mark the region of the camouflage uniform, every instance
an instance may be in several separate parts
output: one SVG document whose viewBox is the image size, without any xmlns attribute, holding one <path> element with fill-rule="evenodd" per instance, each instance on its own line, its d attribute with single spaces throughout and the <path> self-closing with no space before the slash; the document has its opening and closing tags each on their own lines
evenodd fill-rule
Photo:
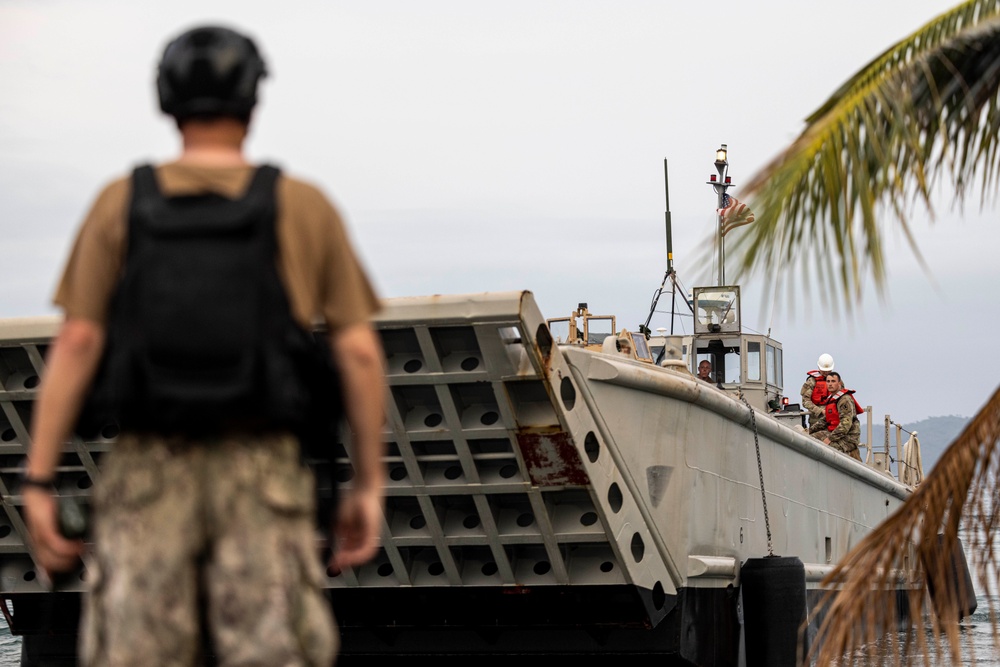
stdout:
<svg viewBox="0 0 1000 667">
<path fill-rule="evenodd" d="M 861 431 L 860 422 L 856 415 L 856 410 L 853 397 L 849 394 L 845 394 L 838 399 L 836 407 L 839 413 L 840 420 L 836 428 L 831 431 L 825 426 L 824 430 L 813 432 L 810 426 L 810 433 L 818 439 L 829 438 L 832 447 L 856 459 L 861 460 L 859 449 Z"/>
<path fill-rule="evenodd" d="M 95 546 L 88 573 L 91 590 L 83 611 L 81 657 L 83 665 L 192 665 L 201 663 L 202 628 L 197 610 L 203 609 L 216 654 L 226 657 L 225 665 L 332 665 L 339 642 L 328 603 L 322 593 L 323 572 L 315 554 L 313 475 L 300 464 L 299 447 L 289 435 L 243 435 L 196 441 L 178 436 L 123 435 L 103 460 L 101 480 L 95 490 Z"/>
<path fill-rule="evenodd" d="M 817 405 L 812 402 L 812 395 L 816 385 L 816 377 L 808 376 L 800 392 L 802 408 L 809 413 L 809 433 L 815 432 L 813 428 L 818 422 L 822 422 L 821 427 L 825 429 L 826 425 L 824 417 L 825 413 L 823 405 Z"/>
<path fill-rule="evenodd" d="M 814 435 L 818 434 L 821 439 L 826 437 L 829 429 L 825 417 L 815 418 L 810 417 L 809 427 L 808 427 L 807 431 L 810 435 Z"/>
</svg>

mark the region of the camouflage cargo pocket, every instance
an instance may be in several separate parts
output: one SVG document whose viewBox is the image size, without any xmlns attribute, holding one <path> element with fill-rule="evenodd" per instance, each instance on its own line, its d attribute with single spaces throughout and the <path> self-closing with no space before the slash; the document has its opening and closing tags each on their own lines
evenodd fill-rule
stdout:
<svg viewBox="0 0 1000 667">
<path fill-rule="evenodd" d="M 126 451 L 111 451 L 105 459 L 100 480 L 95 489 L 94 496 L 95 507 L 105 510 L 113 510 L 117 508 L 126 508 L 133 509 L 148 504 L 161 496 L 164 489 L 163 464 L 155 457 L 146 452 L 139 452 L 134 448 L 130 448 Z"/>
<path fill-rule="evenodd" d="M 286 515 L 294 516 L 312 513 L 315 500 L 315 483 L 312 473 L 296 461 L 278 461 L 273 466 L 260 470 L 259 485 L 263 502 L 274 511 Z"/>
</svg>

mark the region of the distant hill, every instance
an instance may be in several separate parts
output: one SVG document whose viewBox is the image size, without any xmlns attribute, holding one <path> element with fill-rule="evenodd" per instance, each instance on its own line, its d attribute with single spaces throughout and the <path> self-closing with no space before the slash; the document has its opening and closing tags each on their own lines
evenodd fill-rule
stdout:
<svg viewBox="0 0 1000 667">
<path fill-rule="evenodd" d="M 911 432 L 917 432 L 920 445 L 925 474 L 930 471 L 942 453 L 968 423 L 971 418 L 954 415 L 931 417 L 912 423 L 904 424 L 903 428 Z M 873 425 L 873 434 L 872 438 L 876 451 L 881 450 L 884 445 L 884 427 L 882 423 Z M 896 455 L 896 427 L 890 426 L 890 453 L 894 459 Z M 866 425 L 862 419 L 862 441 L 866 438 Z M 908 439 L 909 434 L 905 432 L 901 435 L 903 444 Z"/>
</svg>

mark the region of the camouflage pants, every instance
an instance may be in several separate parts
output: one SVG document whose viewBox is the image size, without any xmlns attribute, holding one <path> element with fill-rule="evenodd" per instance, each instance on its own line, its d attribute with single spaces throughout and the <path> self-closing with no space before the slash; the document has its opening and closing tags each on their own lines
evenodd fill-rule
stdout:
<svg viewBox="0 0 1000 667">
<path fill-rule="evenodd" d="M 94 549 L 88 562 L 89 591 L 85 599 L 80 639 L 82 666 L 193 666 L 202 662 L 203 628 L 207 628 L 210 644 L 220 666 L 331 666 L 339 641 L 330 608 L 322 593 L 322 573 L 313 526 L 314 483 L 311 473 L 300 465 L 297 443 L 289 436 L 269 435 L 194 442 L 162 437 L 140 437 L 124 434 L 103 460 L 101 477 L 94 493 Z"/>
<path fill-rule="evenodd" d="M 832 440 L 830 446 L 839 451 L 848 455 L 857 460 L 862 461 L 859 450 L 860 434 L 860 425 L 856 419 L 846 437 L 838 440 Z M 810 430 L 810 435 L 819 440 L 829 437 L 829 431 L 825 429 L 814 431 Z"/>
</svg>

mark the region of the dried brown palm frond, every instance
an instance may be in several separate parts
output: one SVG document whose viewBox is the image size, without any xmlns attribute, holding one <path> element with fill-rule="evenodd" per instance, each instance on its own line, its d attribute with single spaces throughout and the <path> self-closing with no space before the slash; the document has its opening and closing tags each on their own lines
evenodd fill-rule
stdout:
<svg viewBox="0 0 1000 667">
<path fill-rule="evenodd" d="M 932 655 L 957 665 L 964 656 L 957 621 L 969 611 L 962 606 L 974 592 L 956 567 L 959 525 L 977 542 L 973 551 L 973 570 L 983 593 L 995 593 L 998 570 L 998 554 L 994 550 L 994 536 L 1000 510 L 997 481 L 1000 476 L 1000 388 L 947 449 L 918 489 L 897 511 L 847 554 L 822 583 L 831 589 L 814 611 L 822 619 L 809 656 L 818 665 L 853 664 L 856 659 L 869 660 L 874 651 L 899 663 L 903 655 L 922 654 L 927 665 Z M 901 627 L 896 624 L 899 614 L 908 610 L 909 620 Z M 999 641 L 996 618 L 990 610 L 995 640 Z M 885 640 L 874 643 L 888 633 L 892 639 L 887 652 Z M 895 634 L 895 630 L 916 627 L 918 631 Z M 906 589 L 901 596 L 895 590 Z M 930 623 L 930 632 L 922 630 Z"/>
<path fill-rule="evenodd" d="M 859 71 L 807 120 L 807 125 L 797 140 L 752 178 L 741 195 L 755 213 L 758 221 L 727 237 L 729 257 L 739 257 L 738 273 L 761 271 L 777 282 L 789 270 L 800 265 L 806 280 L 817 279 L 823 301 L 851 309 L 869 274 L 881 290 L 885 279 L 883 240 L 887 223 L 896 222 L 916 252 L 909 229 L 909 217 L 918 201 L 930 211 L 933 185 L 942 174 L 950 177 L 959 203 L 970 186 L 981 185 L 985 193 L 995 191 L 1000 131 L 1000 0 L 968 0 L 897 43 Z"/>
</svg>

